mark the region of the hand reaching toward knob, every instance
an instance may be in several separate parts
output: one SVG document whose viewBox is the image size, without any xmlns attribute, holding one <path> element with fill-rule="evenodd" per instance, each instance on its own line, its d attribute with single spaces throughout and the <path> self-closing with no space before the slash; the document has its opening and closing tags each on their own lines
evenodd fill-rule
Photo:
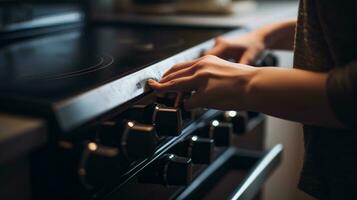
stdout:
<svg viewBox="0 0 357 200">
<path fill-rule="evenodd" d="M 215 55 L 207 55 L 192 61 L 177 64 L 164 74 L 163 78 L 158 82 L 150 79 L 148 83 L 152 88 L 160 92 L 166 92 L 170 91 L 181 92 L 193 92 L 192 96 L 184 101 L 184 105 L 188 109 L 199 107 L 212 108 L 224 110 L 245 110 L 262 112 L 285 119 L 301 122 L 305 124 L 334 127 L 341 127 L 342 125 L 338 122 L 329 105 L 326 93 L 326 81 L 328 76 L 327 72 L 317 72 L 295 69 L 268 67 L 260 68 L 247 65 L 252 63 L 256 57 L 266 47 L 278 49 L 286 49 L 291 48 L 295 22 L 289 21 L 287 22 L 264 27 L 239 39 L 234 39 L 230 41 L 225 39 L 217 39 L 215 47 L 206 53 Z M 235 63 L 224 60 L 221 58 L 234 58 L 242 63 Z M 291 39 L 287 43 L 287 38 Z"/>
<path fill-rule="evenodd" d="M 189 62 L 178 64 L 176 65 L 167 72 L 159 82 L 153 80 L 149 80 L 149 85 L 154 89 L 160 91 L 174 91 L 185 92 L 196 91 L 190 98 L 185 101 L 185 107 L 188 109 L 199 107 L 207 107 L 221 109 L 235 109 L 238 107 L 243 108 L 247 107 L 245 100 L 247 96 L 247 91 L 249 87 L 249 82 L 257 69 L 248 65 L 238 64 L 226 61 L 215 56 L 206 56 Z"/>
<path fill-rule="evenodd" d="M 195 91 L 191 98 L 185 101 L 185 105 L 186 109 L 190 109 L 198 107 L 206 107 L 220 109 L 249 109 L 247 98 L 248 97 L 249 83 L 252 79 L 253 75 L 258 69 L 244 64 L 253 64 L 255 60 L 259 57 L 266 47 L 265 32 L 262 28 L 263 31 L 255 31 L 238 38 L 232 39 L 227 39 L 222 37 L 218 37 L 214 47 L 206 52 L 204 56 L 195 60 L 175 65 L 168 71 L 164 75 L 160 83 L 150 79 L 149 84 L 152 88 L 162 92 L 169 91 L 190 92 Z M 237 64 L 222 59 L 234 59 L 242 64 Z"/>
<path fill-rule="evenodd" d="M 220 109 L 249 109 L 248 105 L 249 101 L 245 101 L 248 97 L 249 83 L 252 79 L 253 75 L 258 69 L 244 64 L 252 64 L 266 48 L 265 29 L 261 31 L 255 31 L 238 38 L 232 39 L 226 39 L 222 37 L 217 37 L 215 46 L 204 54 L 207 55 L 195 60 L 175 65 L 168 71 L 164 75 L 160 82 L 150 80 L 149 85 L 153 88 L 159 91 L 172 91 L 187 92 L 196 91 L 185 103 L 185 108 L 190 109 L 197 107 L 206 107 Z M 237 64 L 222 59 L 234 59 L 242 64 Z"/>
</svg>

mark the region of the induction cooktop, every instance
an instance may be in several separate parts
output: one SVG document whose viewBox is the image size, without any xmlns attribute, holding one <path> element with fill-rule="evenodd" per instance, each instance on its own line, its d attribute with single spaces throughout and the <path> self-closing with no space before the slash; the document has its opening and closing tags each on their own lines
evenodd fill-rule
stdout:
<svg viewBox="0 0 357 200">
<path fill-rule="evenodd" d="M 126 102 L 147 92 L 146 82 L 149 78 L 160 79 L 163 73 L 176 63 L 181 62 L 199 57 L 203 50 L 214 44 L 212 38 L 230 31 L 226 29 L 207 29 L 168 27 L 128 26 L 123 25 L 109 26 L 102 25 L 89 28 L 85 28 L 14 42 L 0 47 L 0 109 L 11 110 L 39 115 L 49 115 L 54 118 L 57 125 L 64 133 Z M 243 33 L 243 30 L 235 30 L 235 34 Z"/>
</svg>

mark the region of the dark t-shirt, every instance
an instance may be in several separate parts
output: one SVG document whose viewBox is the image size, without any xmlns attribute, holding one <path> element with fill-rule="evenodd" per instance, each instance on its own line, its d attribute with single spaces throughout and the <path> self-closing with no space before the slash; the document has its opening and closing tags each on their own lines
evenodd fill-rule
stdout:
<svg viewBox="0 0 357 200">
<path fill-rule="evenodd" d="M 294 55 L 294 67 L 302 69 L 323 72 L 328 72 L 327 91 L 329 102 L 336 116 L 347 127 L 344 129 L 335 129 L 310 126 L 304 125 L 305 158 L 299 186 L 304 191 L 311 195 L 320 199 L 349 199 L 354 197 L 356 193 L 357 179 L 357 67 L 357 1 L 351 0 L 301 0 L 299 9 L 297 26 L 296 31 Z"/>
</svg>

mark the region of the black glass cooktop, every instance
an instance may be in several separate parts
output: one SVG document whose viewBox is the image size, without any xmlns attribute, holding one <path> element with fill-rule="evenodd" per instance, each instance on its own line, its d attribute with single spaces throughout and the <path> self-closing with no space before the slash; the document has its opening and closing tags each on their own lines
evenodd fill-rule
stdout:
<svg viewBox="0 0 357 200">
<path fill-rule="evenodd" d="M 200 49 L 190 50 L 192 52 L 177 54 L 191 48 L 227 31 L 228 30 L 197 29 L 166 27 L 151 27 L 102 26 L 84 30 L 74 30 L 64 33 L 17 42 L 0 47 L 0 108 L 13 109 L 42 114 L 51 114 L 56 119 L 59 126 L 66 131 L 115 107 L 143 93 L 147 78 L 160 78 L 163 73 L 176 62 L 181 62 L 198 56 Z M 171 58 L 174 54 L 182 57 Z"/>
</svg>

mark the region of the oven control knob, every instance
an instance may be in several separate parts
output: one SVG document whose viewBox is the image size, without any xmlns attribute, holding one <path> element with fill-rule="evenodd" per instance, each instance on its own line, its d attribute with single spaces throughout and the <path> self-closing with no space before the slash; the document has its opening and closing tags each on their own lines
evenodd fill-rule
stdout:
<svg viewBox="0 0 357 200">
<path fill-rule="evenodd" d="M 131 107 L 128 111 L 128 113 L 126 117 L 127 119 L 136 121 L 143 124 L 152 124 L 153 122 L 153 114 L 156 107 L 156 104 L 152 104 L 144 105 L 139 104 Z"/>
<path fill-rule="evenodd" d="M 214 139 L 215 145 L 216 146 L 230 146 L 231 142 L 231 138 L 233 131 L 233 127 L 231 123 L 224 122 L 220 122 L 217 120 L 213 120 L 211 123 L 209 130 L 209 132 L 210 138 Z"/>
<path fill-rule="evenodd" d="M 108 121 L 103 123 L 98 127 L 97 136 L 98 140 L 103 144 L 107 146 L 116 147 L 120 148 L 125 156 L 130 159 L 138 159 L 145 158 L 151 155 L 155 151 L 157 144 L 158 139 L 156 134 L 155 129 L 152 125 L 147 125 L 132 121 L 117 122 L 113 121 Z"/>
<path fill-rule="evenodd" d="M 189 138 L 175 146 L 173 151 L 178 155 L 187 157 L 191 158 L 193 163 L 196 164 L 209 164 L 212 160 L 213 153 L 214 147 L 214 140 L 209 138 L 203 138 L 193 135 L 195 136 L 190 136 Z"/>
<path fill-rule="evenodd" d="M 156 105 L 153 115 L 153 123 L 156 129 L 158 136 L 176 136 L 180 135 L 182 128 L 182 119 L 181 112 L 180 108 L 168 107 L 160 105 Z"/>
<path fill-rule="evenodd" d="M 246 132 L 247 128 L 248 120 L 248 116 L 246 112 L 230 111 L 225 111 L 222 117 L 223 118 L 222 121 L 232 123 L 233 128 L 233 132 L 236 134 L 241 134 Z"/>
<path fill-rule="evenodd" d="M 183 93 L 171 92 L 167 92 L 163 94 L 158 94 L 156 98 L 156 102 L 161 105 L 166 105 L 164 106 L 171 107 L 180 108 L 181 110 L 181 115 L 183 120 L 191 120 L 193 117 L 193 113 L 190 111 L 184 109 L 183 100 L 184 99 L 189 97 L 190 95 L 191 97 L 191 93 L 187 92 Z"/>
<path fill-rule="evenodd" d="M 109 181 L 113 175 L 118 173 L 121 170 L 119 154 L 119 149 L 117 148 L 104 146 L 94 142 L 86 142 L 80 159 L 78 171 L 79 178 L 82 184 L 88 189 L 92 189 L 105 183 Z"/>
<path fill-rule="evenodd" d="M 157 137 L 155 129 L 152 125 L 148 125 L 142 124 L 132 121 L 125 122 L 124 129 L 121 139 L 121 148 L 124 154 L 129 158 L 134 159 L 138 159 L 145 158 L 153 154 L 156 148 L 157 144 Z"/>
<path fill-rule="evenodd" d="M 157 103 L 163 105 L 170 107 L 177 107 L 179 106 L 181 102 L 180 95 L 176 92 L 165 92 L 167 93 L 159 94 L 157 95 L 156 100 Z"/>
<path fill-rule="evenodd" d="M 143 124 L 153 124 L 158 136 L 176 136 L 181 133 L 182 125 L 182 117 L 181 108 L 169 107 L 165 105 L 157 104 L 150 104 L 148 105 L 136 105 L 131 108 L 128 112 L 127 119 L 134 120 Z"/>
<path fill-rule="evenodd" d="M 233 131 L 233 127 L 231 123 L 227 122 L 221 122 L 217 120 L 213 120 L 211 123 L 206 126 L 197 129 L 194 133 L 194 135 L 201 137 L 214 139 L 215 146 L 221 147 L 219 146 L 229 146 L 231 143 L 231 138 Z"/>
<path fill-rule="evenodd" d="M 167 154 L 162 158 L 147 167 L 139 177 L 139 181 L 142 183 L 158 184 L 169 185 L 186 185 L 190 183 L 192 179 L 192 164 L 190 158 L 182 157 L 172 154 Z"/>
<path fill-rule="evenodd" d="M 214 147 L 214 140 L 209 138 L 200 138 L 197 136 L 193 136 L 189 138 L 188 142 L 187 155 L 191 158 L 193 163 L 200 164 L 209 164 L 212 160 L 213 153 Z"/>
</svg>

